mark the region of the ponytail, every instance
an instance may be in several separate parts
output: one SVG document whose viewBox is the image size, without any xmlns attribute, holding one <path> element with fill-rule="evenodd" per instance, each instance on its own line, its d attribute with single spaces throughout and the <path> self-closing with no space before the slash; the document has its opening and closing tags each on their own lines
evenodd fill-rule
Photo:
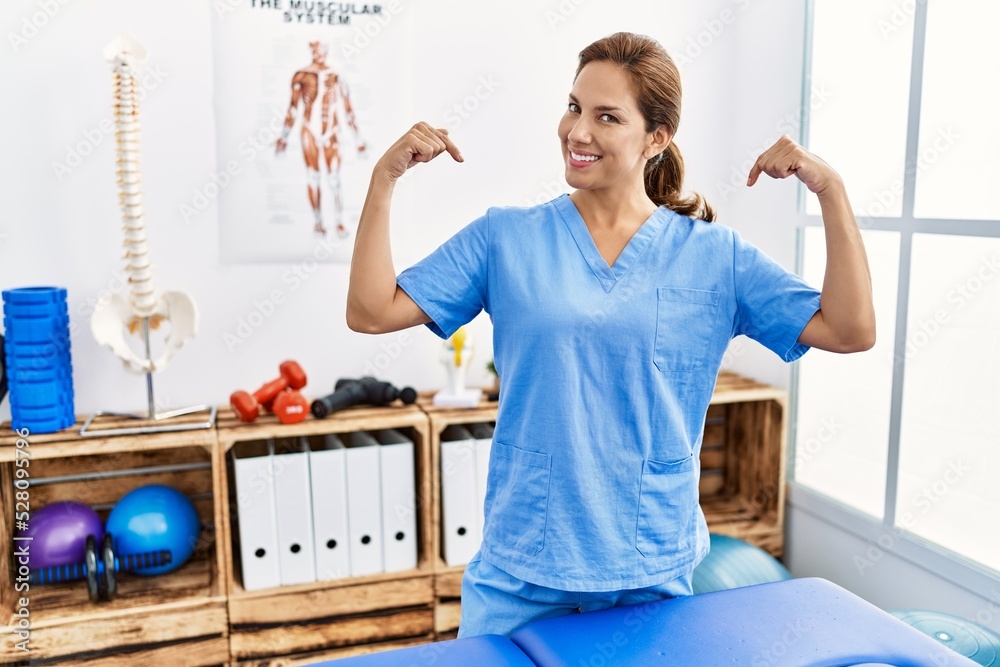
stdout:
<svg viewBox="0 0 1000 667">
<path fill-rule="evenodd" d="M 716 219 L 715 211 L 699 193 L 693 193 L 688 197 L 682 197 L 681 191 L 684 175 L 684 162 L 678 147 L 672 140 L 665 150 L 647 162 L 644 173 L 644 183 L 647 196 L 658 206 L 664 206 L 682 215 L 711 222 Z"/>
</svg>

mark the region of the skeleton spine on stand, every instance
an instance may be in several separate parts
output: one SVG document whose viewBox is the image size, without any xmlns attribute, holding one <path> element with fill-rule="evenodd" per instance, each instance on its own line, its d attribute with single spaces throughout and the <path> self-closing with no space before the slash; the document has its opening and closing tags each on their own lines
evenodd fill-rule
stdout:
<svg viewBox="0 0 1000 667">
<path fill-rule="evenodd" d="M 114 75 L 117 181 L 124 228 L 125 270 L 128 280 L 128 300 L 117 294 L 107 294 L 97 303 L 91 322 L 92 333 L 99 344 L 110 348 L 129 371 L 146 375 L 148 415 L 107 412 L 99 412 L 89 418 L 81 430 L 81 435 L 121 434 L 209 428 L 214 424 L 215 406 L 200 405 L 156 414 L 151 373 L 165 369 L 170 360 L 190 337 L 194 337 L 197 326 L 197 312 L 193 299 L 182 291 L 169 291 L 158 295 L 154 287 L 145 228 L 140 163 L 140 117 L 136 66 L 146 58 L 146 51 L 129 33 L 123 33 L 104 49 L 104 57 L 112 63 Z M 206 410 L 210 412 L 209 422 L 123 429 L 87 430 L 97 416 L 111 415 L 160 420 Z M 165 320 L 170 326 L 161 354 L 154 360 L 151 355 L 150 330 L 156 330 Z M 132 335 L 141 332 L 144 356 L 137 355 L 126 339 L 126 333 Z"/>
</svg>

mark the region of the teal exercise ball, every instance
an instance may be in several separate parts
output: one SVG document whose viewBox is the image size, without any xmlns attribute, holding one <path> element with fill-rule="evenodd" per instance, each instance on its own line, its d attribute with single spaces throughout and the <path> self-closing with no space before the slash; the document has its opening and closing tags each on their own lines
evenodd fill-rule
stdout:
<svg viewBox="0 0 1000 667">
<path fill-rule="evenodd" d="M 791 579 L 791 574 L 780 562 L 764 550 L 739 539 L 723 535 L 710 534 L 711 545 L 709 554 L 694 570 L 692 582 L 693 593 L 698 594 Z"/>
<path fill-rule="evenodd" d="M 1000 636 L 986 628 L 960 617 L 941 612 L 921 610 L 897 610 L 890 613 L 921 632 L 933 638 L 945 646 L 981 665 L 1000 667 Z"/>
<path fill-rule="evenodd" d="M 200 521 L 193 503 L 180 491 L 166 485 L 149 485 L 134 489 L 121 498 L 112 509 L 106 522 L 105 531 L 112 535 L 115 552 L 118 556 L 163 550 L 170 550 L 172 560 L 169 564 L 138 569 L 133 572 L 143 575 L 157 575 L 171 572 L 181 567 L 192 554 L 199 538 L 200 530 Z"/>
</svg>

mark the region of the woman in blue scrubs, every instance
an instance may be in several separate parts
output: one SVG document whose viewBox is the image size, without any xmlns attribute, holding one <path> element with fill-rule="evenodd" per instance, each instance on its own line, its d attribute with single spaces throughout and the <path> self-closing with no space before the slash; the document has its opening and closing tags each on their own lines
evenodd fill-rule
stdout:
<svg viewBox="0 0 1000 667">
<path fill-rule="evenodd" d="M 636 34 L 616 33 L 584 48 L 558 131 L 567 182 L 576 191 L 535 207 L 492 207 L 417 264 L 396 275 L 390 254 L 389 213 L 394 184 L 409 168 L 445 153 L 464 161 L 446 130 L 418 122 L 376 164 L 357 233 L 348 294 L 347 325 L 358 332 L 383 333 L 423 324 L 444 339 L 485 309 L 494 324 L 494 362 L 502 383 L 489 470 L 483 543 L 463 575 L 461 636 L 486 633 L 508 634 L 530 620 L 691 593 L 691 572 L 709 550 L 708 530 L 698 502 L 699 456 L 704 419 L 729 339 L 741 334 L 754 338 L 789 363 L 813 347 L 839 352 L 867 350 L 874 344 L 875 322 L 867 258 L 842 180 L 830 166 L 784 136 L 758 158 L 747 178 L 750 187 L 762 172 L 775 179 L 795 175 L 820 199 L 829 257 L 822 292 L 812 287 L 715 219 L 714 210 L 698 195 L 682 195 L 683 161 L 673 138 L 679 123 L 681 92 L 678 70 L 659 42 Z"/>
</svg>

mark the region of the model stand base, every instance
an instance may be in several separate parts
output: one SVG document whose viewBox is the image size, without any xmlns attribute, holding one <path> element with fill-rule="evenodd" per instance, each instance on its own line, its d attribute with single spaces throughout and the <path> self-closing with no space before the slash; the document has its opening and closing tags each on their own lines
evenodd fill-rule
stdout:
<svg viewBox="0 0 1000 667">
<path fill-rule="evenodd" d="M 433 405 L 441 407 L 465 407 L 474 408 L 478 406 L 482 398 L 483 390 L 470 388 L 460 393 L 454 393 L 442 390 L 433 396 Z"/>
</svg>

